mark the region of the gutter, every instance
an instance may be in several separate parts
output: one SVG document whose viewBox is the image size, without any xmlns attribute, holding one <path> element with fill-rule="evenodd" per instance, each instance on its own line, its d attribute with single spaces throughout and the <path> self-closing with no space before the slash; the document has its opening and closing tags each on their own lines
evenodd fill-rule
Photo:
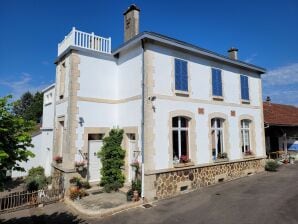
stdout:
<svg viewBox="0 0 298 224">
<path fill-rule="evenodd" d="M 142 156 L 141 173 L 141 196 L 144 201 L 144 129 L 145 111 L 145 78 L 144 59 L 144 50 L 145 52 L 144 45 L 144 41 L 145 40 L 141 39 L 142 53 L 142 92 L 142 103 L 141 128 L 141 152 Z"/>
</svg>

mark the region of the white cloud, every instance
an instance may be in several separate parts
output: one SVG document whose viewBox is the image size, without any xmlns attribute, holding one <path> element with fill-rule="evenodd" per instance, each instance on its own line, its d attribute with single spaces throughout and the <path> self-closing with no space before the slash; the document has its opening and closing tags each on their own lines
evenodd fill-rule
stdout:
<svg viewBox="0 0 298 224">
<path fill-rule="evenodd" d="M 49 85 L 47 84 L 37 84 L 37 85 L 32 82 L 32 77 L 30 74 L 23 72 L 21 75 L 20 79 L 15 81 L 1 80 L 0 81 L 0 85 L 6 86 L 9 90 L 10 94 L 12 94 L 14 98 L 15 99 L 19 98 L 21 95 L 27 91 L 33 92 L 39 91 Z"/>
<path fill-rule="evenodd" d="M 263 77 L 262 75 L 263 81 L 263 97 L 270 96 L 272 101 L 272 102 L 284 104 L 290 104 L 298 106 L 298 63 L 294 63 L 289 65 L 284 66 L 268 71 Z"/>
<path fill-rule="evenodd" d="M 298 85 L 298 63 L 294 63 L 286 66 L 280 67 L 276 69 L 268 71 L 263 77 L 263 81 L 264 85 L 271 86 L 282 85 L 295 84 L 297 83 Z"/>
</svg>

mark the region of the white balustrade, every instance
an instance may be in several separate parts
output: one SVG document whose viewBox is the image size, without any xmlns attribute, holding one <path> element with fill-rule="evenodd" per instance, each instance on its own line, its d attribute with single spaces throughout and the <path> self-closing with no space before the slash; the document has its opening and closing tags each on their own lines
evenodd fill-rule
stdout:
<svg viewBox="0 0 298 224">
<path fill-rule="evenodd" d="M 71 32 L 66 36 L 62 42 L 58 44 L 58 56 L 63 52 L 70 46 L 74 46 L 95 51 L 110 54 L 111 52 L 111 38 L 105 38 L 98 36 L 94 35 L 94 33 L 88 33 L 77 30 L 74 27 Z"/>
</svg>

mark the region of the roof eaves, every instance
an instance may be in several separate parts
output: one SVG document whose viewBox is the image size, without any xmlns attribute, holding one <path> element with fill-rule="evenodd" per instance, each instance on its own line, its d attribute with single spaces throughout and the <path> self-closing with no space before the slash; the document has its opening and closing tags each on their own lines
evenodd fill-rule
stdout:
<svg viewBox="0 0 298 224">
<path fill-rule="evenodd" d="M 181 48 L 204 55 L 208 57 L 222 61 L 235 65 L 256 71 L 261 74 L 264 74 L 266 71 L 266 69 L 250 64 L 240 61 L 231 59 L 227 57 L 200 47 L 169 37 L 156 33 L 152 32 L 148 32 L 146 31 L 137 35 L 128 41 L 119 46 L 119 47 L 111 53 L 115 55 L 126 48 L 134 44 L 142 39 L 148 38 L 157 41 L 167 44 L 175 46 Z"/>
</svg>

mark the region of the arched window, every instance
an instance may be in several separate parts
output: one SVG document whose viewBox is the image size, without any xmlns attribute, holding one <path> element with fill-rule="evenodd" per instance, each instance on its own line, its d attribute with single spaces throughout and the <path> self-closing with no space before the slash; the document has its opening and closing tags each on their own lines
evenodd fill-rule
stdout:
<svg viewBox="0 0 298 224">
<path fill-rule="evenodd" d="M 185 117 L 177 116 L 179 117 L 173 117 L 172 120 L 172 133 L 173 153 L 173 159 L 174 163 L 183 162 L 184 162 L 188 161 L 189 157 L 189 129 L 189 121 L 190 120 Z"/>
<path fill-rule="evenodd" d="M 241 120 L 241 131 L 242 147 L 242 153 L 244 153 L 246 155 L 250 155 L 252 154 L 251 150 L 250 137 L 250 120 L 244 119 L 246 120 Z"/>
<path fill-rule="evenodd" d="M 224 131 L 223 126 L 224 120 L 220 118 L 213 118 L 211 121 L 211 129 L 212 147 L 212 155 L 214 160 L 221 158 L 226 158 L 227 156 L 225 152 L 224 145 Z"/>
</svg>

